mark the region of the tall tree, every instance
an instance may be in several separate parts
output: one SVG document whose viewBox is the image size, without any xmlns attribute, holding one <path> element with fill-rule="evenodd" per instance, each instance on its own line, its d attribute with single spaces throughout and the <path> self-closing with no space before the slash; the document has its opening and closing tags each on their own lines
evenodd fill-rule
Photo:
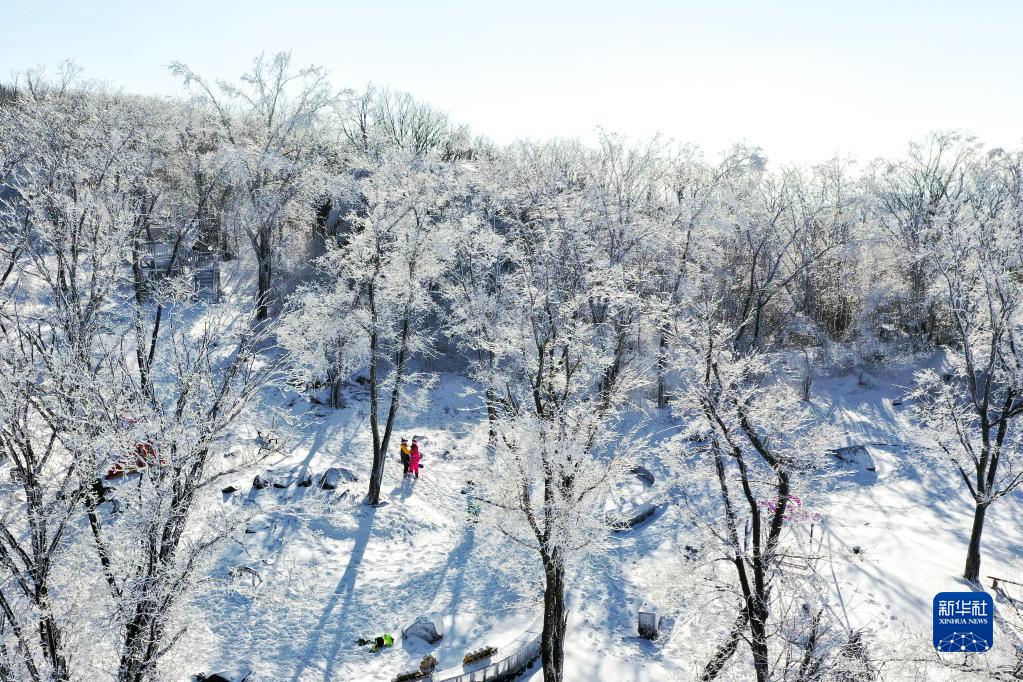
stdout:
<svg viewBox="0 0 1023 682">
<path fill-rule="evenodd" d="M 774 636 L 771 622 L 777 615 L 784 564 L 800 560 L 784 543 L 784 535 L 801 502 L 800 479 L 813 475 L 819 485 L 825 474 L 823 427 L 791 387 L 779 380 L 767 355 L 748 349 L 739 352 L 735 339 L 747 325 L 722 324 L 722 302 L 703 285 L 692 303 L 692 320 L 680 339 L 676 365 L 683 382 L 678 408 L 681 415 L 702 415 L 691 427 L 691 435 L 701 443 L 699 459 L 689 465 L 700 469 L 716 491 L 716 501 L 698 512 L 734 572 L 738 593 L 737 616 L 731 631 L 705 667 L 702 679 L 715 679 L 743 641 L 748 641 L 757 682 L 773 679 L 771 645 Z"/>
<path fill-rule="evenodd" d="M 225 152 L 229 155 L 233 181 L 238 187 L 231 205 L 234 220 L 247 237 L 255 257 L 257 270 L 256 319 L 267 319 L 274 302 L 275 264 L 279 258 L 281 242 L 293 231 L 311 230 L 315 222 L 316 201 L 326 192 L 317 170 L 318 160 L 315 150 L 320 139 L 322 117 L 326 110 L 339 102 L 342 95 L 331 88 L 326 71 L 318 66 L 293 70 L 290 53 L 279 53 L 268 59 L 262 56 L 254 60 L 252 70 L 241 78 L 239 84 L 219 82 L 214 86 L 181 63 L 173 63 L 170 70 L 196 91 L 198 101 L 210 107 L 220 124 Z"/>
<path fill-rule="evenodd" d="M 5 174 L 0 210 L 0 249 L 8 260 L 0 302 L 0 361 L 3 365 L 0 446 L 13 465 L 20 492 L 5 498 L 0 520 L 0 562 L 10 579 L 0 590 L 0 610 L 14 632 L 26 679 L 70 679 L 72 673 L 62 616 L 69 604 L 55 602 L 51 589 L 53 573 L 72 526 L 80 491 L 91 485 L 97 457 L 87 445 L 96 432 L 81 404 L 104 390 L 103 359 L 118 354 L 119 298 L 123 272 L 138 217 L 149 201 L 144 190 L 153 167 L 147 160 L 159 130 L 141 103 L 76 80 L 72 69 L 55 82 L 28 75 L 15 105 L 0 112 L 0 158 L 17 159 Z M 35 646 L 27 639 L 33 630 L 39 638 Z"/>
<path fill-rule="evenodd" d="M 941 455 L 952 463 L 974 502 L 974 514 L 963 577 L 973 583 L 980 579 L 981 543 L 987 512 L 994 502 L 1023 485 L 1023 436 L 1018 421 L 1023 412 L 1023 349 L 1020 338 L 1023 328 L 1023 216 L 1020 177 L 1021 157 L 1001 154 L 971 168 L 969 198 L 958 211 L 947 211 L 931 220 L 938 235 L 927 238 L 939 246 L 928 251 L 927 265 L 938 275 L 953 344 L 946 350 L 950 369 L 945 376 L 930 368 L 917 374 L 915 396 L 919 400 L 915 414 L 936 441 Z"/>
<path fill-rule="evenodd" d="M 307 376 L 321 377 L 330 373 L 337 382 L 363 366 L 368 368 L 372 446 L 372 468 L 366 502 L 378 504 L 388 449 L 399 412 L 417 410 L 434 378 L 416 370 L 412 362 L 430 352 L 434 338 L 425 320 L 436 308 L 431 289 L 442 273 L 443 263 L 439 250 L 446 225 L 444 212 L 454 187 L 450 172 L 431 162 L 412 159 L 403 153 L 392 153 L 377 163 L 366 161 L 371 170 L 358 184 L 360 208 L 350 215 L 353 231 L 340 236 L 316 265 L 322 280 L 298 292 L 282 333 L 283 343 L 294 351 Z"/>
<path fill-rule="evenodd" d="M 640 441 L 630 433 L 620 434 L 620 417 L 631 393 L 639 384 L 638 375 L 622 366 L 615 371 L 617 339 L 607 328 L 605 316 L 594 317 L 592 293 L 585 284 L 594 278 L 591 244 L 583 224 L 580 165 L 569 149 L 553 147 L 522 148 L 504 183 L 511 191 L 505 208 L 509 233 L 500 338 L 480 337 L 480 347 L 494 353 L 494 366 L 504 391 L 497 405 L 497 445 L 492 473 L 482 485 L 481 496 L 496 513 L 492 520 L 500 531 L 535 555 L 542 571 L 544 588 L 541 654 L 545 682 L 560 682 L 564 675 L 564 649 L 567 631 L 569 577 L 589 554 L 600 553 L 612 527 L 604 512 L 604 503 L 631 470 Z"/>
<path fill-rule="evenodd" d="M 878 161 L 866 179 L 878 223 L 894 245 L 904 286 L 902 300 L 904 311 L 899 322 L 926 345 L 941 341 L 936 300 L 932 293 L 937 273 L 930 270 L 927 254 L 938 245 L 941 234 L 936 223 L 945 212 L 961 204 L 965 198 L 968 168 L 978 149 L 975 139 L 953 132 L 935 132 L 922 141 L 911 143 L 904 158 Z"/>
</svg>

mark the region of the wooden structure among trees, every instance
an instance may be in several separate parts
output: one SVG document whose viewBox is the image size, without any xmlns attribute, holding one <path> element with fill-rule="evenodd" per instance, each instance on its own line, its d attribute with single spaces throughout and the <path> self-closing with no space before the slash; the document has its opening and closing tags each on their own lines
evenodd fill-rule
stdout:
<svg viewBox="0 0 1023 682">
<path fill-rule="evenodd" d="M 219 253 L 200 242 L 185 244 L 184 231 L 177 231 L 169 227 L 154 227 L 147 231 L 147 238 L 142 242 L 139 263 L 144 280 L 152 282 L 179 275 L 187 269 L 191 271 L 195 295 L 211 302 L 219 302 L 221 295 L 220 264 L 221 260 Z"/>
</svg>

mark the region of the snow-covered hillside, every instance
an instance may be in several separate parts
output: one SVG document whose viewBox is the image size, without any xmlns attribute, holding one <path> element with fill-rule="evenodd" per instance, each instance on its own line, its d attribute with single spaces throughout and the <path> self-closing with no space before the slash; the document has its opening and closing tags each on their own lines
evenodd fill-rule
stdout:
<svg viewBox="0 0 1023 682">
<path fill-rule="evenodd" d="M 314 473 L 343 466 L 360 476 L 348 495 L 297 486 L 250 491 L 249 475 L 238 477 L 238 491 L 222 505 L 270 505 L 273 513 L 256 517 L 236 547 L 218 559 L 220 573 L 242 564 L 260 571 L 257 588 L 245 572 L 194 607 L 217 614 L 215 627 L 190 641 L 183 663 L 198 672 L 250 668 L 258 680 L 382 680 L 417 667 L 424 654 L 435 654 L 441 668 L 460 665 L 464 653 L 491 643 L 501 649 L 540 615 L 537 585 L 515 581 L 521 570 L 515 551 L 492 527 L 471 522 L 462 490 L 486 456 L 486 414 L 472 398 L 460 397 L 468 385 L 456 375 L 443 375 L 425 413 L 399 424 L 399 434 L 424 442 L 424 467 L 420 480 L 403 479 L 396 455 L 387 463 L 385 504 L 374 508 L 362 504 L 370 454 L 365 396 L 357 387 L 348 393 L 349 407 L 336 411 L 298 399 L 292 408 L 303 427 L 264 468 Z M 802 500 L 814 519 L 793 532 L 813 536 L 828 560 L 818 564 L 833 589 L 831 606 L 840 622 L 867 632 L 871 645 L 893 657 L 916 658 L 930 646 L 931 598 L 938 592 L 970 589 L 960 577 L 972 506 L 947 471 L 920 457 L 904 402 L 913 368 L 901 366 L 877 373 L 877 383 L 863 387 L 855 374 L 817 380 L 812 401 L 822 417 L 839 428 L 835 447 L 864 446 L 867 455 L 827 490 L 804 490 Z M 715 638 L 690 627 L 704 596 L 686 593 L 686 545 L 691 543 L 680 485 L 674 481 L 678 424 L 668 415 L 646 415 L 658 439 L 644 461 L 661 487 L 658 512 L 634 529 L 618 534 L 614 553 L 586 567 L 572 582 L 566 661 L 567 680 L 695 680 Z M 1023 497 L 1016 494 L 994 513 L 985 537 L 985 575 L 1014 576 L 1023 554 Z M 674 625 L 653 643 L 637 636 L 637 610 L 645 600 L 660 601 L 661 614 Z M 435 646 L 416 638 L 402 641 L 398 633 L 421 614 L 433 619 L 444 636 Z M 354 640 L 384 632 L 395 634 L 395 647 L 374 654 Z M 924 679 L 913 664 L 894 661 L 885 667 L 885 679 Z M 537 669 L 519 679 L 543 679 Z"/>
<path fill-rule="evenodd" d="M 370 87 L 360 94 L 335 88 L 322 67 L 296 68 L 289 53 L 263 56 L 233 85 L 171 63 L 189 97 L 146 99 L 80 80 L 70 66 L 53 82 L 36 73 L 0 92 L 0 680 L 82 682 L 375 680 L 477 682 L 518 675 L 533 682 L 703 680 L 814 682 L 1019 679 L 1023 656 L 1023 151 L 983 148 L 968 134 L 934 133 L 897 158 L 859 167 L 840 158 L 803 168 L 773 167 L 759 148 L 742 144 L 711 160 L 696 148 L 601 133 L 596 147 L 560 140 L 497 147 L 407 94 Z M 931 605 L 946 613 L 931 636 Z"/>
</svg>

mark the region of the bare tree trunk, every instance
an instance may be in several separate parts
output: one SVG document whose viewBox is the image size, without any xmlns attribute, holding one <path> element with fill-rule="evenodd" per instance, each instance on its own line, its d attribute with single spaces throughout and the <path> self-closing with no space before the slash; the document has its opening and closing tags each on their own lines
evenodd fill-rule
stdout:
<svg viewBox="0 0 1023 682">
<path fill-rule="evenodd" d="M 16 640 L 23 657 L 23 661 L 32 681 L 33 682 L 38 682 L 42 679 L 34 660 L 30 649 L 23 632 L 20 626 L 16 620 L 14 612 L 2 591 L 0 591 L 0 610 L 10 624 Z"/>
<path fill-rule="evenodd" d="M 195 461 L 188 465 L 189 472 L 177 472 L 184 480 L 174 485 L 174 493 L 169 506 L 169 513 L 158 527 L 152 527 L 147 536 L 147 563 L 134 577 L 140 588 L 124 632 L 118 675 L 118 682 L 145 682 L 159 657 L 158 648 L 165 640 L 166 614 L 178 593 L 168 570 L 173 566 L 198 488 L 194 484 L 200 480 L 209 457 L 209 450 L 202 450 Z M 218 406 L 205 415 L 209 419 L 215 419 Z"/>
<path fill-rule="evenodd" d="M 613 318 L 612 323 L 616 340 L 612 362 L 605 369 L 599 388 L 602 403 L 606 405 L 606 402 L 609 398 L 621 373 L 627 348 L 627 332 L 626 325 L 619 320 Z"/>
<path fill-rule="evenodd" d="M 62 652 L 61 637 L 61 632 L 52 614 L 49 610 L 48 589 L 45 579 L 37 587 L 36 602 L 39 607 L 46 610 L 46 614 L 40 622 L 40 637 L 44 653 L 51 663 L 54 679 L 62 681 L 70 680 L 67 661 Z"/>
<path fill-rule="evenodd" d="M 750 643 L 753 657 L 757 682 L 769 682 L 769 656 L 767 638 L 767 621 L 769 614 L 767 607 L 759 595 L 754 595 L 750 611 L 750 625 L 751 639 Z"/>
<path fill-rule="evenodd" d="M 497 441 L 498 435 L 497 428 L 497 424 L 499 417 L 496 391 L 492 383 L 492 378 L 488 378 L 485 399 L 488 418 L 488 449 L 490 453 L 493 453 L 497 446 Z M 494 352 L 479 350 L 478 357 L 481 366 L 487 365 L 492 370 L 494 365 Z"/>
<path fill-rule="evenodd" d="M 25 594 L 38 613 L 37 627 L 43 656 L 50 663 L 53 679 L 62 681 L 70 679 L 67 661 L 63 653 L 61 628 L 50 611 L 48 584 L 53 549 L 63 532 L 63 524 L 53 530 L 52 537 L 46 519 L 42 488 L 33 471 L 34 464 L 27 457 L 20 472 L 23 477 L 29 530 L 31 541 L 31 549 L 29 553 L 18 548 L 9 532 L 5 528 L 5 539 L 22 557 L 31 580 L 22 582 Z M 11 562 L 7 561 L 8 566 L 12 566 Z"/>
<path fill-rule="evenodd" d="M 377 351 L 379 344 L 378 336 L 375 331 L 371 337 L 370 381 L 371 401 L 371 426 L 373 438 L 373 463 L 367 502 L 374 505 L 379 503 L 380 492 L 389 442 L 398 411 L 407 353 L 407 344 L 411 328 L 411 322 L 407 314 L 403 320 L 398 352 L 395 359 L 395 375 L 390 397 L 390 403 L 382 436 L 380 432 L 377 411 L 379 403 L 379 377 Z"/>
<path fill-rule="evenodd" d="M 975 583 L 979 581 L 981 561 L 980 547 L 988 503 L 976 503 L 975 512 L 969 544 L 965 568 L 963 576 L 965 580 Z"/>
<path fill-rule="evenodd" d="M 667 329 L 662 327 L 659 334 L 659 342 L 657 360 L 657 406 L 662 409 L 667 406 L 667 384 L 668 346 Z"/>
<path fill-rule="evenodd" d="M 108 584 L 114 597 L 119 599 L 121 594 L 112 569 L 109 551 L 103 541 L 100 521 L 97 511 L 97 504 L 99 495 L 102 491 L 102 482 L 98 478 L 94 485 L 97 492 L 85 493 L 83 501 L 99 559 Z"/>
<path fill-rule="evenodd" d="M 137 237 L 132 245 L 132 266 L 135 306 L 134 315 L 136 335 L 136 353 L 141 387 L 144 393 L 151 401 L 155 401 L 155 395 L 152 384 L 150 374 L 158 343 L 164 306 L 162 302 L 157 303 L 152 329 L 147 344 L 145 326 L 143 319 L 144 297 L 146 284 L 141 264 L 141 255 Z M 178 232 L 169 261 L 163 273 L 165 277 L 170 275 L 177 263 L 184 232 Z"/>
<path fill-rule="evenodd" d="M 385 456 L 381 447 L 374 445 L 373 458 L 369 490 L 367 495 L 366 502 L 371 505 L 379 504 L 385 460 Z"/>
<path fill-rule="evenodd" d="M 269 318 L 270 296 L 272 284 L 272 259 L 269 253 L 265 253 L 261 250 L 257 257 L 258 265 L 257 292 L 257 303 L 256 320 L 265 320 Z"/>
<path fill-rule="evenodd" d="M 496 403 L 496 393 L 492 386 L 488 386 L 486 390 L 486 405 L 488 417 L 488 449 L 492 452 L 496 449 L 498 436 L 497 429 L 498 413 Z"/>
<path fill-rule="evenodd" d="M 377 333 L 373 331 L 370 338 L 370 365 L 369 369 L 370 405 L 370 421 L 373 444 L 373 457 L 369 488 L 366 500 L 368 504 L 375 505 L 379 503 L 380 493 L 384 468 L 384 455 L 381 446 L 378 411 L 379 395 L 378 360 L 377 351 L 379 343 Z"/>
<path fill-rule="evenodd" d="M 13 271 L 20 253 L 20 248 L 16 248 L 11 251 L 8 264 L 2 276 L 0 276 L 0 288 L 4 285 Z"/>
<path fill-rule="evenodd" d="M 250 232 L 249 236 L 253 246 L 257 262 L 257 301 L 256 320 L 265 320 L 269 318 L 269 311 L 271 303 L 273 280 L 273 270 L 272 266 L 273 254 L 273 231 L 272 226 L 261 224 L 256 235 Z"/>
<path fill-rule="evenodd" d="M 564 658 L 564 646 L 567 627 L 567 616 L 564 567 L 556 550 L 554 556 L 545 561 L 544 619 L 541 642 L 541 657 L 544 676 L 544 682 L 563 682 Z"/>
<path fill-rule="evenodd" d="M 341 377 L 337 376 L 330 380 L 330 386 L 329 407 L 336 409 L 341 408 L 345 406 L 342 391 L 343 381 Z"/>
<path fill-rule="evenodd" d="M 817 656 L 817 648 L 819 643 L 820 629 L 820 622 L 823 615 L 823 610 L 818 610 L 812 620 L 811 628 L 806 640 L 803 657 L 801 661 L 797 679 L 801 681 L 815 679 L 819 676 L 820 660 Z"/>
</svg>

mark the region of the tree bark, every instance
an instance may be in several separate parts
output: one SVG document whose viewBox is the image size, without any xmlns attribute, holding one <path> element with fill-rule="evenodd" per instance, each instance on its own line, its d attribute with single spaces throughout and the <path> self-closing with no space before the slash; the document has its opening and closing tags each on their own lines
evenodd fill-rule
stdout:
<svg viewBox="0 0 1023 682">
<path fill-rule="evenodd" d="M 369 489 L 366 501 L 371 505 L 379 504 L 384 468 L 384 454 L 379 446 L 374 447 L 373 458 Z"/>
<path fill-rule="evenodd" d="M 496 402 L 497 402 L 496 393 L 492 386 L 488 386 L 486 390 L 486 405 L 488 417 L 488 450 L 492 453 L 496 450 L 498 437 L 497 428 L 498 414 Z"/>
<path fill-rule="evenodd" d="M 62 652 L 61 633 L 58 625 L 48 609 L 48 590 L 44 584 L 38 596 L 38 604 L 47 609 L 47 615 L 40 621 L 40 636 L 44 653 L 51 663 L 53 678 L 62 681 L 71 680 L 66 659 Z"/>
<path fill-rule="evenodd" d="M 488 418 L 488 451 L 491 455 L 496 451 L 498 435 L 497 426 L 499 417 L 497 392 L 494 386 L 492 372 L 495 360 L 494 353 L 490 351 L 485 351 L 481 349 L 478 353 L 478 360 L 481 367 L 485 367 L 489 370 L 488 374 L 485 401 Z"/>
<path fill-rule="evenodd" d="M 564 569 L 559 556 L 555 556 L 546 562 L 545 573 L 546 582 L 544 596 L 544 618 L 541 643 L 541 657 L 544 676 L 544 682 L 563 682 L 564 656 L 564 643 L 567 626 L 567 611 L 565 597 L 565 580 Z"/>
<path fill-rule="evenodd" d="M 657 405 L 661 410 L 667 406 L 667 383 L 668 347 L 667 330 L 662 328 L 659 335 L 659 342 L 657 360 Z"/>
<path fill-rule="evenodd" d="M 754 666 L 757 682 L 769 682 L 769 656 L 767 638 L 767 621 L 769 614 L 767 607 L 759 596 L 754 596 L 750 611 L 750 625 L 751 639 L 750 643 L 754 662 Z"/>
<path fill-rule="evenodd" d="M 272 282 L 272 264 L 270 254 L 260 254 L 258 258 L 257 307 L 256 320 L 265 320 L 269 318 L 269 301 Z"/>
<path fill-rule="evenodd" d="M 0 614 L 6 617 L 7 621 L 10 625 L 19 649 L 23 657 L 23 662 L 30 677 L 33 682 L 40 682 L 42 678 L 33 659 L 32 653 L 25 636 L 20 626 L 17 621 L 13 610 L 2 591 L 0 591 Z"/>
<path fill-rule="evenodd" d="M 371 427 L 373 438 L 373 465 L 367 502 L 374 505 L 379 503 L 382 480 L 389 442 L 399 407 L 400 395 L 407 359 L 408 339 L 411 332 L 411 321 L 407 313 L 403 320 L 398 352 L 395 358 L 395 376 L 383 434 L 380 433 L 377 411 L 379 403 L 379 376 L 377 354 L 379 346 L 379 338 L 375 331 L 371 337 L 370 384 L 371 396 Z"/>
<path fill-rule="evenodd" d="M 384 454 L 380 445 L 380 435 L 378 411 L 379 398 L 378 365 L 377 351 L 378 345 L 378 336 L 375 331 L 371 333 L 370 344 L 370 365 L 369 369 L 370 405 L 370 420 L 373 443 L 373 459 L 368 493 L 366 500 L 368 504 L 375 505 L 379 503 L 380 492 L 384 468 Z"/>
<path fill-rule="evenodd" d="M 345 405 L 342 391 L 343 387 L 343 379 L 339 375 L 330 380 L 330 390 L 329 405 L 331 408 L 338 409 L 345 407 Z"/>
<path fill-rule="evenodd" d="M 271 302 L 273 278 L 273 232 L 271 226 L 261 225 L 257 235 L 250 234 L 254 247 L 257 263 L 257 304 L 256 319 L 261 321 L 269 318 L 269 311 Z"/>
<path fill-rule="evenodd" d="M 976 503 L 974 519 L 969 544 L 965 568 L 963 576 L 965 580 L 975 583 L 979 581 L 981 560 L 980 547 L 988 503 Z"/>
</svg>

